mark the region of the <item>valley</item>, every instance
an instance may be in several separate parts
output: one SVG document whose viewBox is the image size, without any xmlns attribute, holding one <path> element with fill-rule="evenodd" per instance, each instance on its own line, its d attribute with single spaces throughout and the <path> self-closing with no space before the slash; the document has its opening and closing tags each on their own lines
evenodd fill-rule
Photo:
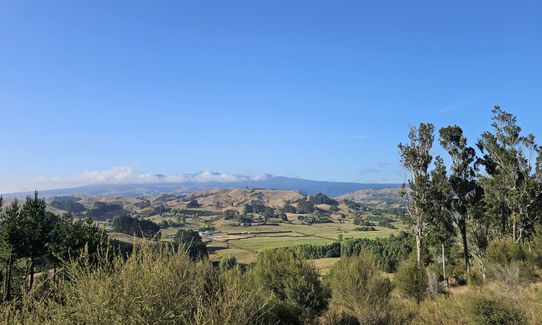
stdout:
<svg viewBox="0 0 542 325">
<path fill-rule="evenodd" d="M 342 240 L 362 238 L 375 239 L 397 234 L 406 228 L 400 220 L 402 208 L 398 189 L 363 190 L 334 199 L 322 194 L 308 196 L 292 191 L 253 189 L 244 189 L 218 189 L 187 194 L 164 194 L 156 196 L 129 197 L 125 196 L 69 196 L 48 198 L 48 207 L 53 213 L 62 214 L 70 211 L 78 218 L 91 218 L 109 233 L 110 238 L 132 243 L 145 237 L 137 234 L 117 232 L 112 225 L 113 218 L 124 216 L 147 220 L 157 224 L 162 241 L 172 241 L 179 229 L 197 230 L 208 247 L 210 261 L 218 261 L 225 257 L 234 256 L 240 264 L 250 264 L 255 262 L 258 251 L 264 249 L 305 245 L 321 246 Z M 324 263 L 322 269 L 329 268 L 329 264 Z"/>
</svg>

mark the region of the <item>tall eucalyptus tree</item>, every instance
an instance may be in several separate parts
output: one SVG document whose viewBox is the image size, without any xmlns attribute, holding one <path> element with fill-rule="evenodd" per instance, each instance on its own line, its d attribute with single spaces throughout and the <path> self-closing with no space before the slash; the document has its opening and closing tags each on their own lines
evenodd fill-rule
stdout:
<svg viewBox="0 0 542 325">
<path fill-rule="evenodd" d="M 434 125 L 422 123 L 417 127 L 411 127 L 409 134 L 409 142 L 398 146 L 402 164 L 409 171 L 408 187 L 404 184 L 402 194 L 406 201 L 408 222 L 415 237 L 416 243 L 416 260 L 418 265 L 422 265 L 423 239 L 427 236 L 433 220 L 432 205 L 432 190 L 430 166 L 433 159 L 431 152 L 434 140 Z"/>
<path fill-rule="evenodd" d="M 483 182 L 490 206 L 501 206 L 503 230 L 511 227 L 512 238 L 516 241 L 522 240 L 526 233 L 540 217 L 538 208 L 542 194 L 541 178 L 542 172 L 542 152 L 536 142 L 533 134 L 521 135 L 522 128 L 517 124 L 517 117 L 497 106 L 492 110 L 493 132 L 484 132 L 478 142 L 478 146 L 484 155 L 482 161 L 486 169 L 487 177 Z"/>
<path fill-rule="evenodd" d="M 463 253 L 466 272 L 470 274 L 470 254 L 468 245 L 467 230 L 468 223 L 472 219 L 473 207 L 479 203 L 482 198 L 482 191 L 477 178 L 477 159 L 475 149 L 467 145 L 467 140 L 459 126 L 454 125 L 443 128 L 439 130 L 441 146 L 446 150 L 451 159 L 451 164 L 448 190 L 447 209 L 452 221 L 459 231 L 463 248 Z"/>
</svg>

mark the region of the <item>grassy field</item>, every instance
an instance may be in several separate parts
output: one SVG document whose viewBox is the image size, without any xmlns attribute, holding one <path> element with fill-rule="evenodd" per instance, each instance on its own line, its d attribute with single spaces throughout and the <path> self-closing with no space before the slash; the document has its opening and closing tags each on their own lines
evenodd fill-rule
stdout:
<svg viewBox="0 0 542 325">
<path fill-rule="evenodd" d="M 317 269 L 319 270 L 321 275 L 324 275 L 328 273 L 331 268 L 336 262 L 340 260 L 340 258 L 321 258 L 323 259 L 318 259 L 312 260 L 312 261 Z"/>
<path fill-rule="evenodd" d="M 263 249 L 283 247 L 291 247 L 302 244 L 323 245 L 337 241 L 342 234 L 343 239 L 352 238 L 367 238 L 372 239 L 382 237 L 387 237 L 392 234 L 396 234 L 405 228 L 400 224 L 396 224 L 397 229 L 393 229 L 376 227 L 376 231 L 358 231 L 356 226 L 351 223 L 329 223 L 309 225 L 281 223 L 277 225 L 254 226 L 248 227 L 226 226 L 221 227 L 209 244 L 208 244 L 217 255 L 222 256 L 235 256 L 240 263 L 251 263 L 255 261 L 257 252 Z M 322 259 L 315 262 L 318 268 L 326 272 L 337 259 Z"/>
<path fill-rule="evenodd" d="M 255 262 L 258 250 L 285 247 L 292 247 L 303 244 L 318 245 L 324 245 L 337 241 L 340 237 L 344 239 L 355 238 L 365 238 L 372 239 L 390 236 L 404 230 L 405 226 L 399 222 L 393 223 L 397 229 L 378 227 L 373 231 L 360 231 L 358 226 L 349 221 L 343 223 L 337 220 L 333 222 L 308 225 L 292 218 L 290 223 L 280 223 L 257 226 L 238 226 L 232 221 L 222 219 L 211 223 L 216 229 L 211 238 L 203 237 L 209 249 L 211 260 L 218 260 L 223 257 L 234 256 L 240 264 L 250 264 Z M 313 261 L 322 274 L 327 273 L 329 269 L 338 259 L 328 258 Z M 193 219 L 186 219 L 186 228 L 197 230 L 205 224 L 203 218 Z M 178 229 L 173 227 L 162 229 L 162 241 L 170 241 Z M 112 238 L 129 242 L 134 242 L 134 237 L 112 232 Z M 166 218 L 156 215 L 148 218 L 156 222 L 164 220 L 174 221 L 170 218 Z"/>
<path fill-rule="evenodd" d="M 218 250 L 215 253 L 221 257 L 225 257 L 232 256 L 236 257 L 238 263 L 245 264 L 250 264 L 255 262 L 256 260 L 256 254 L 253 252 L 248 251 L 243 249 L 228 248 L 224 249 Z"/>
<path fill-rule="evenodd" d="M 112 232 L 108 234 L 110 239 L 121 241 L 133 244 L 138 243 L 145 242 L 148 240 L 128 235 L 128 234 Z"/>
<path fill-rule="evenodd" d="M 278 236 L 274 237 L 255 237 L 244 239 L 232 240 L 227 243 L 232 247 L 249 251 L 256 252 L 261 249 L 271 248 L 286 247 L 298 245 L 302 244 L 323 245 L 332 242 L 332 240 L 315 237 L 308 236 L 299 238 L 295 237 L 281 237 Z"/>
<path fill-rule="evenodd" d="M 306 224 L 308 214 L 287 213 L 288 222 L 284 222 L 277 217 L 266 219 L 267 224 L 259 226 L 239 226 L 240 220 L 233 218 L 225 218 L 222 213 L 227 210 L 242 211 L 245 205 L 255 200 L 261 201 L 268 207 L 279 209 L 303 197 L 300 193 L 283 191 L 235 189 L 233 190 L 216 190 L 194 193 L 188 196 L 164 196 L 141 198 L 103 197 L 86 197 L 80 200 L 86 206 L 92 207 L 98 201 L 103 204 L 121 204 L 130 211 L 135 211 L 141 216 L 158 224 L 162 224 L 161 237 L 162 241 L 171 241 L 177 231 L 181 228 L 180 223 L 184 222 L 183 229 L 199 230 L 210 225 L 215 231 L 209 236 L 201 235 L 209 248 L 210 256 L 214 261 L 226 256 L 235 256 L 240 263 L 254 263 L 259 250 L 283 247 L 291 247 L 304 244 L 323 245 L 334 242 L 340 239 L 361 238 L 371 239 L 390 236 L 404 230 L 404 225 L 399 222 L 393 223 L 397 230 L 377 226 L 375 231 L 360 231 L 358 226 L 354 224 L 356 212 L 343 201 L 333 208 L 329 205 L 323 204 L 316 205 L 322 211 L 328 211 L 327 216 L 331 222 L 325 223 Z M 325 273 L 336 260 L 331 259 L 314 261 L 318 268 Z M 129 242 L 137 241 L 130 236 L 116 233 L 112 233 L 113 238 Z M 200 206 L 188 209 L 188 201 L 195 198 Z M 262 221 L 261 215 L 250 214 L 256 224 Z M 377 215 L 397 220 L 397 216 L 381 213 Z M 373 215 L 369 212 L 363 212 L 364 219 Z M 111 224 L 103 221 L 99 224 L 106 228 Z M 379 199 L 375 204 L 384 199 Z M 184 213 L 178 211 L 189 211 Z M 163 225 L 167 221 L 168 225 Z"/>
</svg>

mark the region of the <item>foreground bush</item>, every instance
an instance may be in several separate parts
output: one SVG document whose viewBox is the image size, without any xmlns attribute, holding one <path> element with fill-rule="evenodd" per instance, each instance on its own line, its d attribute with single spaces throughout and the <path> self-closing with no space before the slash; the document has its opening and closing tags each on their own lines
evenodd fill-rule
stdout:
<svg viewBox="0 0 542 325">
<path fill-rule="evenodd" d="M 527 324 L 527 319 L 520 307 L 510 299 L 502 296 L 489 293 L 476 293 L 468 297 L 466 307 L 470 322 L 474 324 L 486 325 L 495 324 Z"/>
<path fill-rule="evenodd" d="M 542 226 L 538 225 L 535 229 L 534 233 L 529 243 L 528 244 L 528 248 L 531 254 L 530 255 L 531 260 L 537 267 L 542 268 Z"/>
<path fill-rule="evenodd" d="M 234 259 L 225 259 L 222 268 L 215 269 L 207 259 L 194 260 L 184 249 L 173 250 L 163 246 L 146 245 L 136 247 L 128 258 L 103 256 L 97 260 L 83 257 L 65 266 L 63 275 L 56 285 L 46 279 L 34 290 L 25 295 L 16 302 L 0 307 L 0 324 L 302 324 L 316 320 L 326 309 L 329 292 L 320 282 L 318 270 L 300 254 L 286 251 L 268 251 L 260 254 L 255 266 L 243 273 L 242 268 L 234 267 Z"/>
<path fill-rule="evenodd" d="M 413 260 L 409 260 L 402 264 L 395 276 L 395 280 L 394 282 L 400 291 L 406 296 L 414 299 L 418 303 L 424 300 L 427 295 L 429 281 L 426 269 L 420 266 Z"/>
<path fill-rule="evenodd" d="M 93 266 L 84 260 L 73 263 L 66 268 L 66 278 L 48 292 L 42 293 L 35 291 L 23 298 L 20 306 L 11 305 L 3 308 L 0 323 L 5 324 L 222 324 L 253 324 L 264 323 L 263 318 L 268 309 L 265 300 L 254 299 L 254 290 L 247 286 L 245 277 L 238 270 L 232 270 L 222 274 L 216 273 L 208 261 L 192 262 L 185 252 L 176 253 L 166 249 L 160 250 L 144 247 L 138 249 L 125 261 L 118 257 L 111 263 L 104 263 L 98 266 Z"/>
<path fill-rule="evenodd" d="M 179 229 L 174 237 L 174 241 L 182 250 L 186 251 L 188 255 L 192 260 L 196 260 L 208 257 L 208 251 L 206 246 L 198 232 L 191 230 L 183 229 Z"/>
<path fill-rule="evenodd" d="M 315 267 L 299 253 L 277 250 L 260 253 L 256 264 L 244 273 L 240 267 L 213 268 L 207 259 L 194 261 L 182 250 L 178 253 L 162 246 L 149 245 L 143 247 L 137 246 L 129 257 L 111 257 L 104 254 L 89 258 L 85 256 L 65 266 L 58 282 L 41 278 L 33 290 L 11 303 L 0 306 L 0 324 L 247 324 L 336 324 L 542 324 L 542 290 L 536 286 L 511 292 L 468 289 L 466 293 L 455 293 L 448 298 L 439 295 L 433 299 L 428 298 L 418 305 L 414 301 L 392 297 L 392 284 L 379 269 L 374 257 L 367 253 L 340 261 L 334 266 L 326 279 L 333 294 L 328 308 L 329 290 L 321 283 Z M 398 283 L 412 285 L 412 297 L 423 293 L 425 270 L 412 263 L 401 266 Z"/>
<path fill-rule="evenodd" d="M 536 275 L 532 255 L 528 247 L 521 243 L 517 243 L 510 239 L 498 240 L 491 243 L 488 247 L 486 254 L 486 260 L 489 277 L 497 282 L 506 290 L 513 291 L 526 286 L 535 280 Z M 536 252 L 536 244 L 535 249 Z"/>
<path fill-rule="evenodd" d="M 329 293 L 319 280 L 319 274 L 314 265 L 304 258 L 301 252 L 294 252 L 286 250 L 267 250 L 259 253 L 255 266 L 248 273 L 253 282 L 253 287 L 259 288 L 258 292 L 272 298 L 271 306 L 274 319 L 268 321 L 272 323 L 301 324 L 310 321 L 319 316 L 326 309 Z"/>
<path fill-rule="evenodd" d="M 226 256 L 221 259 L 219 263 L 219 269 L 222 271 L 226 271 L 234 268 L 238 265 L 237 260 L 234 256 Z"/>
<path fill-rule="evenodd" d="M 427 300 L 420 306 L 418 315 L 413 324 L 507 324 L 511 325 L 516 324 L 539 324 L 540 319 L 535 315 L 539 314 L 539 308 L 542 301 L 527 295 L 526 293 L 513 299 L 498 292 L 487 290 L 481 290 L 453 296 L 447 298 L 443 297 L 439 297 L 435 299 Z M 530 304 L 530 307 L 536 307 L 530 310 L 531 316 L 528 312 L 530 308 L 525 308 L 524 304 Z"/>
<path fill-rule="evenodd" d="M 382 274 L 378 263 L 375 258 L 371 253 L 364 251 L 357 257 L 345 258 L 336 263 L 331 270 L 329 276 L 329 283 L 332 291 L 333 303 L 345 309 L 344 315 L 335 315 L 345 322 L 350 318 L 354 318 L 361 324 L 381 324 L 388 323 L 389 317 L 391 295 L 393 287 L 389 279 Z"/>
</svg>

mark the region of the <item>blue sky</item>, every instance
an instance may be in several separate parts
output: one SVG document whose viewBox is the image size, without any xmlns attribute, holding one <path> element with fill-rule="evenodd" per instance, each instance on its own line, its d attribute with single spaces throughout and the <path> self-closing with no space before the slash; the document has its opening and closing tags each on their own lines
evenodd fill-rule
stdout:
<svg viewBox="0 0 542 325">
<path fill-rule="evenodd" d="M 462 125 L 473 142 L 490 125 L 490 109 L 495 103 L 518 115 L 525 130 L 542 136 L 540 105 L 542 94 L 542 5 L 536 1 L 190 1 L 48 1 L 0 0 L 0 99 L 2 154 L 0 161 L 0 192 L 86 181 L 81 175 L 113 175 L 119 171 L 137 174 L 156 173 L 174 175 L 205 170 L 247 174 L 265 173 L 325 180 L 372 182 L 402 182 L 403 174 L 398 163 L 397 144 L 405 140 L 409 126 L 428 120 L 439 126 L 456 123 Z"/>
</svg>

